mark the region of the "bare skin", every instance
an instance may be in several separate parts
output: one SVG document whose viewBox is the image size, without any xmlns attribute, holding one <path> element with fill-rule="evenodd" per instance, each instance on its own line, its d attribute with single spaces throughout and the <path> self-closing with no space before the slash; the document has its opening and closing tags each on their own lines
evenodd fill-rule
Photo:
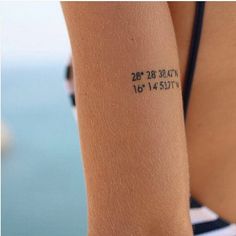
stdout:
<svg viewBox="0 0 236 236">
<path fill-rule="evenodd" d="M 236 8 L 236 3 L 207 3 L 206 8 L 203 32 L 190 103 L 187 119 L 186 126 L 190 164 L 191 186 L 191 192 L 194 197 L 226 219 L 232 222 L 236 222 L 235 214 L 236 210 L 236 190 L 235 186 L 236 174 L 235 170 L 236 164 L 235 153 L 236 155 L 235 141 L 236 126 L 235 123 L 236 114 L 235 103 L 235 85 L 234 72 L 236 68 L 236 64 L 234 58 L 236 58 L 236 29 L 236 18 L 235 14 Z M 189 46 L 193 21 L 195 4 L 191 2 L 169 3 L 170 8 L 174 24 L 179 51 L 181 78 L 182 83 L 184 83 L 184 74 L 186 67 Z M 154 233 L 149 235 L 154 235 L 160 229 L 156 228 Z M 90 172 L 89 166 L 85 172 Z M 92 193 L 94 188 L 90 188 Z M 119 215 L 118 218 L 123 216 Z"/>
<path fill-rule="evenodd" d="M 68 28 L 72 47 L 75 78 L 76 102 L 78 106 L 78 113 L 81 143 L 87 187 L 89 222 L 89 236 L 106 236 L 110 235 L 125 236 L 133 235 L 138 236 L 154 235 L 165 236 L 189 236 L 193 234 L 189 218 L 189 178 L 182 105 L 181 87 L 175 84 L 179 81 L 179 66 L 174 31 L 167 3 L 81 3 L 64 2 L 62 5 Z M 172 68 L 178 72 L 171 78 L 153 78 L 148 80 L 146 71 Z M 165 81 L 174 80 L 174 87 L 170 89 L 153 89 L 149 91 L 148 82 L 153 86 L 156 80 Z M 140 82 L 146 85 L 145 90 L 141 93 L 137 92 L 134 85 L 138 86 Z M 142 79 L 135 76 L 140 70 L 144 72 Z"/>
<path fill-rule="evenodd" d="M 194 79 L 186 125 L 188 148 L 190 167 L 191 192 L 194 197 L 224 218 L 232 222 L 236 222 L 236 170 L 236 109 L 236 78 L 235 74 L 236 68 L 236 3 L 225 2 L 221 3 L 207 2 L 205 12 L 203 31 Z M 194 14 L 194 3 L 178 3 L 169 3 L 173 18 L 179 51 L 180 59 L 180 67 L 183 76 L 186 65 L 187 55 L 189 44 L 190 30 Z"/>
</svg>

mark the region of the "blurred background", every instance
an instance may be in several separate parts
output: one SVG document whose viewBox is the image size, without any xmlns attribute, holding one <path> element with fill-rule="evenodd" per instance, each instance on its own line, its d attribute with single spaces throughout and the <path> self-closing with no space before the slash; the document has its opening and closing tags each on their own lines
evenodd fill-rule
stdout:
<svg viewBox="0 0 236 236">
<path fill-rule="evenodd" d="M 1 81 L 2 87 L 1 91 L 2 119 L 2 150 L 1 154 L 2 170 L 2 236 L 81 236 L 86 235 L 87 224 L 85 188 L 77 127 L 70 106 L 70 102 L 66 92 L 64 79 L 66 66 L 70 58 L 70 47 L 62 12 L 58 2 L 1 2 L 0 6 L 1 20 Z"/>
</svg>

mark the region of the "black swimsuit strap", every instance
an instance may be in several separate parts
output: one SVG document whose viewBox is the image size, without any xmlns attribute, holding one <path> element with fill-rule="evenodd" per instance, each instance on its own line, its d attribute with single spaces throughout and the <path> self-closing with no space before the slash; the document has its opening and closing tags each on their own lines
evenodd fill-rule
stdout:
<svg viewBox="0 0 236 236">
<path fill-rule="evenodd" d="M 202 29 L 203 21 L 204 14 L 205 2 L 196 2 L 195 15 L 193 27 L 192 34 L 191 42 L 189 52 L 187 66 L 186 70 L 185 75 L 183 94 L 183 98 L 184 116 L 186 120 L 186 118 L 187 112 L 192 85 L 196 63 L 199 45 L 200 43 Z"/>
</svg>

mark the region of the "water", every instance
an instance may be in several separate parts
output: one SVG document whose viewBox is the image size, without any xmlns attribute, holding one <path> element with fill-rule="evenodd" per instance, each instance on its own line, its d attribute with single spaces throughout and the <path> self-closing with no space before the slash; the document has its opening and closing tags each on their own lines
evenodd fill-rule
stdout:
<svg viewBox="0 0 236 236">
<path fill-rule="evenodd" d="M 65 63 L 60 63 L 35 65 L 31 66 L 23 61 L 20 65 L 8 66 L 3 64 L 2 71 L 2 118 L 8 125 L 13 135 L 13 141 L 11 147 L 2 157 L 2 236 L 85 236 L 87 227 L 86 202 L 85 189 L 81 158 L 77 129 L 65 90 L 64 85 L 64 73 Z"/>
</svg>

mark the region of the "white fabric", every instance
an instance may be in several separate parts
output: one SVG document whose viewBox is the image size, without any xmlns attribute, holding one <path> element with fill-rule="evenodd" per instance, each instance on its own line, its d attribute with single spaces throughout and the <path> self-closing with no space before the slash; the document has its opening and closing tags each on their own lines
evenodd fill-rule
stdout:
<svg viewBox="0 0 236 236">
<path fill-rule="evenodd" d="M 199 208 L 194 208 L 190 209 L 190 215 L 192 224 L 196 224 L 210 221 L 216 220 L 218 217 L 219 216 L 206 207 L 201 207 Z"/>
</svg>

